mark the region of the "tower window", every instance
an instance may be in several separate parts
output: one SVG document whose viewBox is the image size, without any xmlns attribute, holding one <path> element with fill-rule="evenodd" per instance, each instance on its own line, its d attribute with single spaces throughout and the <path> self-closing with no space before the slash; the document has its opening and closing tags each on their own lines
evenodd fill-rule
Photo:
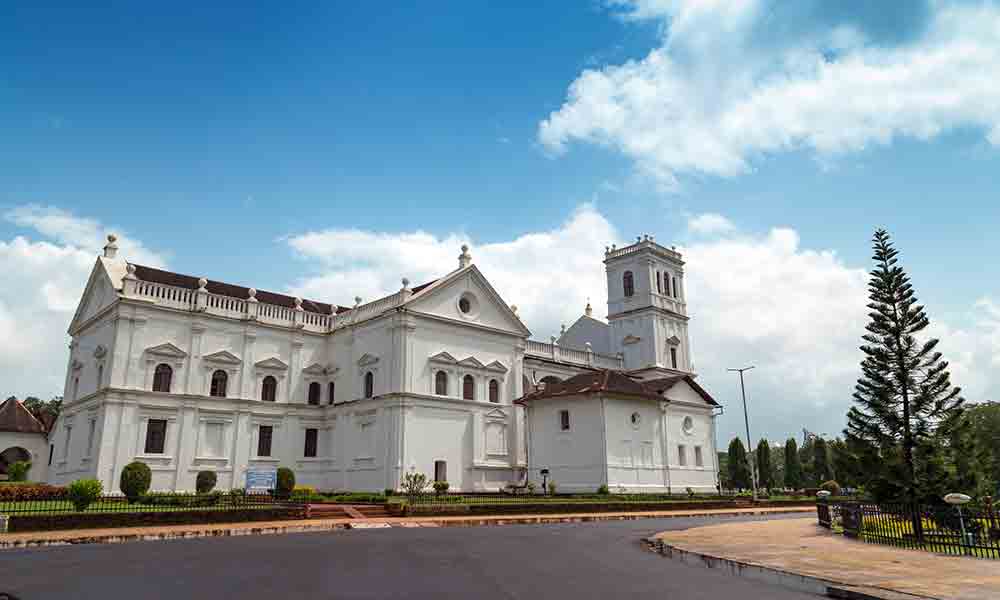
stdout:
<svg viewBox="0 0 1000 600">
<path fill-rule="evenodd" d="M 673 296 L 676 298 L 680 298 L 678 291 L 678 286 L 676 277 L 672 277 Z"/>
<path fill-rule="evenodd" d="M 670 348 L 671 365 L 673 369 L 678 369 L 677 352 L 677 348 Z"/>
<path fill-rule="evenodd" d="M 489 401 L 492 403 L 499 403 L 499 382 L 495 379 L 491 379 L 489 383 Z"/>
<path fill-rule="evenodd" d="M 147 428 L 144 449 L 145 454 L 163 454 L 165 446 L 165 437 L 167 422 L 165 419 L 150 419 L 147 423 Z"/>
<path fill-rule="evenodd" d="M 626 271 L 623 275 L 623 285 L 624 295 L 627 297 L 632 297 L 634 294 L 634 288 L 633 273 L 630 271 Z"/>
<path fill-rule="evenodd" d="M 307 428 L 305 432 L 304 457 L 317 457 L 318 435 L 318 429 L 312 428 Z"/>
<path fill-rule="evenodd" d="M 374 389 L 374 376 L 373 372 L 369 371 L 365 374 L 364 381 L 364 398 L 372 398 Z"/>
<path fill-rule="evenodd" d="M 257 457 L 267 457 L 271 456 L 271 449 L 273 433 L 273 426 L 267 425 L 259 425 L 258 432 Z"/>
<path fill-rule="evenodd" d="M 560 422 L 560 431 L 570 431 L 570 415 L 568 410 L 559 410 Z"/>
<path fill-rule="evenodd" d="M 658 270 L 656 273 L 656 281 L 657 291 L 658 293 L 662 293 L 662 287 L 661 274 Z"/>
<path fill-rule="evenodd" d="M 328 400 L 330 405 L 334 405 L 335 395 L 335 384 L 332 380 L 328 384 Z"/>
<path fill-rule="evenodd" d="M 321 390 L 321 386 L 319 382 L 313 382 L 309 384 L 307 402 L 311 405 L 320 405 Z"/>
<path fill-rule="evenodd" d="M 172 375 L 172 369 L 169 365 L 162 363 L 156 366 L 154 371 L 153 386 L 153 391 L 158 392 L 170 392 Z"/>
<path fill-rule="evenodd" d="M 475 385 L 474 378 L 470 375 L 465 375 L 463 378 L 463 399 L 468 400 L 475 400 Z"/>
</svg>

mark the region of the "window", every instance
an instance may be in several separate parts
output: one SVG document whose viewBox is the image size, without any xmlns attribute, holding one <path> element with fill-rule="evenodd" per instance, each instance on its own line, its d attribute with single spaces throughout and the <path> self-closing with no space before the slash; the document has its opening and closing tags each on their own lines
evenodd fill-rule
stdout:
<svg viewBox="0 0 1000 600">
<path fill-rule="evenodd" d="M 364 398 L 372 398 L 374 395 L 374 376 L 373 372 L 369 371 L 365 374 L 364 381 Z"/>
<path fill-rule="evenodd" d="M 271 457 L 271 450 L 273 431 L 273 426 L 267 425 L 259 425 L 258 430 L 257 457 Z"/>
<path fill-rule="evenodd" d="M 91 457 L 93 450 L 93 446 L 95 437 L 96 429 L 96 419 L 91 419 L 89 422 L 87 449 L 86 455 Z"/>
<path fill-rule="evenodd" d="M 203 456 L 210 457 L 221 457 L 225 456 L 224 445 L 224 423 L 218 422 L 205 423 L 204 434 L 204 439 L 200 451 Z"/>
<path fill-rule="evenodd" d="M 228 374 L 223 370 L 215 370 L 212 375 L 210 390 L 210 396 L 217 397 L 226 397 L 228 380 Z"/>
<path fill-rule="evenodd" d="M 169 365 L 162 363 L 156 366 L 154 371 L 153 386 L 152 391 L 170 393 L 172 376 L 172 369 Z"/>
<path fill-rule="evenodd" d="M 634 295 L 634 286 L 633 275 L 631 271 L 625 271 L 623 278 L 623 284 L 624 294 L 626 297 L 630 297 Z"/>
<path fill-rule="evenodd" d="M 103 368 L 104 370 L 103 364 L 98 364 L 96 384 L 97 390 L 99 390 L 102 388 L 103 376 Z"/>
<path fill-rule="evenodd" d="M 435 375 L 435 394 L 441 396 L 446 396 L 448 393 L 448 375 L 443 371 L 437 371 Z"/>
<path fill-rule="evenodd" d="M 264 378 L 262 382 L 261 393 L 261 401 L 276 402 L 277 382 L 275 377 L 269 375 Z"/>
<path fill-rule="evenodd" d="M 633 412 L 630 417 L 630 421 L 632 426 L 637 428 L 641 423 L 641 415 L 637 412 Z"/>
<path fill-rule="evenodd" d="M 165 446 L 165 437 L 167 422 L 165 419 L 150 419 L 147 423 L 146 437 L 145 442 L 144 453 L 149 454 L 163 454 Z"/>
<path fill-rule="evenodd" d="M 489 401 L 492 403 L 499 403 L 499 382 L 495 379 L 491 379 L 489 383 Z"/>
<path fill-rule="evenodd" d="M 694 450 L 695 456 L 695 465 L 698 467 L 704 467 L 703 461 L 702 450 L 701 446 L 695 446 Z"/>
<path fill-rule="evenodd" d="M 459 308 L 462 313 L 467 314 L 471 311 L 471 303 L 468 298 L 462 297 L 459 301 Z"/>
<path fill-rule="evenodd" d="M 692 417 L 686 416 L 683 420 L 682 425 L 682 429 L 685 434 L 690 434 L 694 431 L 694 426 Z"/>
<path fill-rule="evenodd" d="M 669 273 L 665 272 L 663 274 L 663 282 L 664 292 L 666 296 L 671 296 L 671 288 L 670 281 L 671 277 L 670 277 Z"/>
<path fill-rule="evenodd" d="M 673 277 L 672 280 L 673 291 L 673 295 L 675 298 L 679 298 L 678 286 L 676 277 Z"/>
<path fill-rule="evenodd" d="M 438 460 L 434 462 L 434 471 L 435 477 L 434 481 L 447 481 L 447 465 L 446 461 L 442 460 Z"/>
<path fill-rule="evenodd" d="M 328 401 L 330 405 L 333 405 L 335 401 L 335 384 L 332 380 L 328 384 Z"/>
<path fill-rule="evenodd" d="M 48 461 L 48 465 L 51 466 L 52 464 L 54 452 L 54 444 L 50 444 L 49 450 Z"/>
<path fill-rule="evenodd" d="M 472 375 L 465 375 L 463 378 L 463 399 L 468 400 L 475 400 L 475 383 L 474 379 Z"/>
<path fill-rule="evenodd" d="M 686 466 L 687 462 L 686 459 L 686 447 L 683 445 L 678 445 L 678 464 L 681 466 Z"/>
<path fill-rule="evenodd" d="M 79 387 L 79 377 L 75 377 L 74 379 L 73 388 L 73 398 L 75 401 L 78 397 Z"/>
<path fill-rule="evenodd" d="M 677 352 L 677 348 L 670 348 L 671 365 L 673 369 L 678 369 Z"/>
<path fill-rule="evenodd" d="M 312 428 L 307 428 L 305 431 L 305 438 L 304 457 L 317 457 L 318 429 Z"/>
<path fill-rule="evenodd" d="M 313 405 L 319 405 L 321 400 L 320 398 L 321 394 L 321 387 L 320 383 L 316 382 L 311 382 L 308 388 L 308 404 Z"/>
<path fill-rule="evenodd" d="M 570 431 L 570 415 L 568 410 L 559 410 L 560 420 L 560 431 Z"/>
<path fill-rule="evenodd" d="M 658 270 L 656 273 L 656 281 L 657 291 L 658 293 L 662 293 L 662 289 L 661 274 Z"/>
</svg>

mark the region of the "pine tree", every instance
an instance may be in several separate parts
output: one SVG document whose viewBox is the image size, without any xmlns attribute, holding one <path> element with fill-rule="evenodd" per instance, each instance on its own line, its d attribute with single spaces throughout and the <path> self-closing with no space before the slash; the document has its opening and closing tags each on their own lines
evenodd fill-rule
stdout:
<svg viewBox="0 0 1000 600">
<path fill-rule="evenodd" d="M 755 454 L 758 477 L 758 484 L 761 488 L 769 490 L 774 487 L 774 478 L 770 458 L 770 447 L 768 441 L 763 438 L 759 441 Z"/>
<path fill-rule="evenodd" d="M 936 351 L 937 339 L 920 340 L 918 336 L 930 324 L 923 306 L 919 305 L 908 276 L 898 264 L 898 253 L 885 230 L 878 229 L 873 238 L 875 268 L 870 272 L 869 293 L 870 319 L 861 349 L 865 356 L 861 362 L 862 376 L 858 379 L 853 396 L 856 405 L 849 410 L 846 434 L 874 444 L 883 456 L 891 456 L 898 448 L 901 452 L 903 481 L 899 482 L 907 498 L 916 500 L 921 482 L 917 475 L 915 449 L 919 446 L 925 449 L 940 424 L 955 416 L 964 401 L 958 388 L 952 387 L 946 361 L 941 360 L 941 353 Z"/>
<path fill-rule="evenodd" d="M 794 438 L 789 438 L 786 442 L 784 449 L 784 483 L 785 487 L 796 490 L 802 487 L 802 471 L 798 451 L 797 444 Z"/>
<path fill-rule="evenodd" d="M 741 490 L 750 489 L 752 485 L 751 480 L 752 478 L 746 450 L 740 439 L 736 437 L 731 442 L 728 449 L 728 459 L 727 463 L 730 482 L 733 487 Z"/>
<path fill-rule="evenodd" d="M 833 472 L 831 467 L 827 443 L 825 439 L 821 437 L 816 437 L 813 447 L 813 473 L 816 485 L 821 485 L 825 482 L 834 478 Z"/>
</svg>

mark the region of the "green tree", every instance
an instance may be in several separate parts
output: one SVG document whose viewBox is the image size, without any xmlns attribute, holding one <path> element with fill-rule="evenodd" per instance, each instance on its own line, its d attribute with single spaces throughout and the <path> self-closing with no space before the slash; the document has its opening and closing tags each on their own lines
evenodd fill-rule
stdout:
<svg viewBox="0 0 1000 600">
<path fill-rule="evenodd" d="M 794 438 L 789 438 L 786 442 L 784 448 L 784 483 L 785 487 L 796 490 L 802 487 L 802 469 L 798 451 L 797 444 Z"/>
<path fill-rule="evenodd" d="M 813 447 L 813 475 L 815 483 L 817 486 L 828 480 L 834 479 L 834 473 L 831 467 L 827 441 L 821 437 L 817 437 L 814 442 Z"/>
<path fill-rule="evenodd" d="M 752 484 L 752 477 L 750 467 L 746 450 L 739 437 L 735 437 L 731 442 L 728 449 L 727 463 L 729 474 L 729 479 L 733 488 L 742 490 L 751 488 Z"/>
<path fill-rule="evenodd" d="M 975 466 L 979 471 L 981 493 L 1000 496 L 1000 438 L 1000 403 L 992 402 L 967 404 L 961 418 L 967 425 L 967 430 L 960 432 L 967 436 L 960 444 L 967 452 L 970 444 L 974 449 Z M 956 468 L 959 478 L 963 477 L 958 463 L 962 459 L 956 459 Z"/>
<path fill-rule="evenodd" d="M 729 475 L 728 462 L 728 453 L 720 451 L 717 454 L 719 470 L 719 486 L 724 490 L 734 489 Z"/>
<path fill-rule="evenodd" d="M 755 458 L 758 476 L 758 485 L 762 488 L 770 490 L 774 487 L 774 480 L 773 471 L 770 458 L 771 458 L 770 446 L 766 438 L 761 438 L 755 452 Z"/>
<path fill-rule="evenodd" d="M 784 447 L 780 445 L 772 445 L 770 449 L 770 460 L 772 475 L 772 482 L 775 489 L 780 489 L 785 487 Z"/>
<path fill-rule="evenodd" d="M 918 478 L 915 451 L 919 444 L 927 453 L 931 451 L 931 441 L 938 426 L 954 417 L 964 401 L 958 388 L 952 387 L 946 362 L 936 350 L 938 339 L 921 340 L 920 335 L 930 323 L 923 306 L 919 304 L 908 276 L 898 262 L 898 254 L 886 230 L 878 229 L 873 236 L 873 244 L 875 268 L 870 272 L 869 293 L 869 320 L 861 349 L 864 354 L 861 364 L 862 376 L 858 379 L 853 396 L 855 404 L 849 411 L 846 434 L 871 443 L 887 456 L 899 447 L 902 460 L 902 489 L 907 498 L 916 500 L 921 482 Z"/>
<path fill-rule="evenodd" d="M 28 409 L 35 417 L 41 420 L 46 417 L 53 421 L 60 413 L 62 401 L 62 396 L 57 396 L 48 401 L 43 401 L 35 396 L 28 396 L 23 402 L 24 407 Z"/>
</svg>

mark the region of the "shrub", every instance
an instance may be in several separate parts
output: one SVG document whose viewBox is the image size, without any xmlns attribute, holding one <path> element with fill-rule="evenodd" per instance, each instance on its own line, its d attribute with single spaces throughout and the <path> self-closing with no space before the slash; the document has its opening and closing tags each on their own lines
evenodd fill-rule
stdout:
<svg viewBox="0 0 1000 600">
<path fill-rule="evenodd" d="M 14 482 L 23 482 L 27 481 L 27 476 L 32 464 L 27 461 L 17 461 L 11 464 L 10 464 L 7 470 L 9 481 Z"/>
<path fill-rule="evenodd" d="M 549 495 L 555 495 L 557 487 L 557 485 L 555 481 L 550 480 L 547 485 Z"/>
<path fill-rule="evenodd" d="M 30 483 L 14 483 L 0 486 L 0 502 L 28 501 L 41 500 L 52 500 L 65 499 L 67 492 L 66 488 L 44 484 Z"/>
<path fill-rule="evenodd" d="M 418 496 L 422 494 L 428 485 L 426 476 L 421 473 L 408 473 L 404 475 L 402 483 L 402 488 L 405 495 L 410 496 Z"/>
<path fill-rule="evenodd" d="M 534 482 L 529 481 L 526 485 L 527 492 L 532 495 L 535 491 L 537 486 Z"/>
<path fill-rule="evenodd" d="M 841 486 L 834 480 L 829 480 L 821 484 L 820 489 L 825 490 L 830 492 L 832 496 L 841 496 Z"/>
<path fill-rule="evenodd" d="M 120 483 L 120 490 L 128 499 L 129 503 L 134 503 L 150 489 L 152 475 L 150 468 L 144 463 L 136 461 L 125 466 L 121 472 Z"/>
<path fill-rule="evenodd" d="M 694 498 L 695 494 L 695 491 L 690 487 L 686 487 L 685 490 L 689 498 Z"/>
<path fill-rule="evenodd" d="M 232 488 L 229 492 L 230 497 L 241 498 L 246 496 L 246 490 L 243 488 Z"/>
<path fill-rule="evenodd" d="M 436 481 L 432 484 L 436 494 L 441 495 L 446 493 L 450 487 L 448 481 Z"/>
<path fill-rule="evenodd" d="M 207 494 L 213 490 L 217 482 L 217 474 L 213 471 L 201 471 L 197 473 L 196 482 L 196 491 L 200 494 Z"/>
<path fill-rule="evenodd" d="M 383 492 L 385 497 L 390 497 L 394 495 L 395 494 L 395 490 L 391 488 L 385 488 L 384 492 Z"/>
<path fill-rule="evenodd" d="M 295 477 L 294 473 L 290 468 L 284 467 L 277 468 L 276 493 L 281 496 L 289 496 L 295 487 Z"/>
<path fill-rule="evenodd" d="M 610 493 L 609 487 L 605 484 L 602 484 L 602 485 L 598 487 L 597 492 L 598 495 L 609 495 Z"/>
<path fill-rule="evenodd" d="M 102 483 L 95 479 L 81 479 L 71 483 L 67 489 L 67 494 L 75 509 L 80 512 L 85 511 L 89 506 L 102 495 L 103 489 Z"/>
</svg>

